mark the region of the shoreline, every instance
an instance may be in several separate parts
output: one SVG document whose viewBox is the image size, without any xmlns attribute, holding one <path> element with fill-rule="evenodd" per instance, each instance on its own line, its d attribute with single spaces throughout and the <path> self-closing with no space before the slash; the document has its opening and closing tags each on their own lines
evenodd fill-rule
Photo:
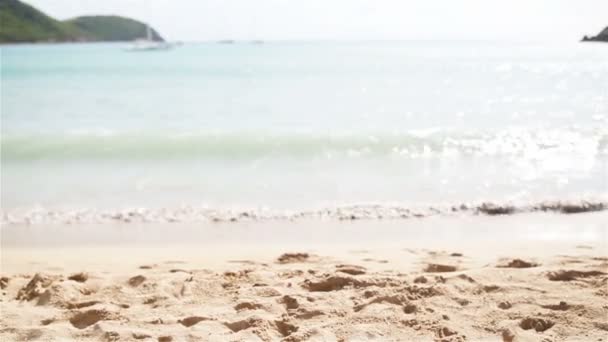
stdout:
<svg viewBox="0 0 608 342">
<path fill-rule="evenodd" d="M 441 204 L 432 206 L 389 204 L 357 204 L 322 208 L 315 210 L 274 210 L 265 208 L 251 209 L 215 209 L 207 207 L 183 206 L 176 208 L 136 208 L 117 210 L 100 210 L 92 209 L 58 210 L 41 208 L 4 210 L 0 211 L 0 226 L 11 225 L 61 224 L 162 223 L 247 222 L 308 220 L 313 219 L 345 221 L 368 220 L 400 220 L 441 216 L 506 216 L 518 214 L 549 212 L 559 214 L 575 214 L 608 211 L 608 202 L 600 197 L 592 199 L 570 200 L 552 200 L 527 203 L 518 203 L 510 201 L 500 202 L 469 202 L 457 204 Z"/>
<path fill-rule="evenodd" d="M 93 250 L 101 252 L 106 248 L 124 251 L 142 251 L 143 255 L 185 254 L 195 258 L 208 254 L 218 261 L 245 257 L 249 254 L 264 258 L 270 258 L 289 249 L 321 254 L 345 254 L 349 251 L 369 249 L 397 251 L 404 248 L 433 249 L 453 249 L 464 248 L 492 258 L 501 253 L 508 255 L 514 248 L 529 256 L 538 252 L 533 248 L 525 249 L 535 245 L 544 246 L 538 250 L 541 256 L 550 250 L 554 253 L 580 245 L 594 245 L 598 251 L 608 254 L 608 212 L 594 212 L 574 215 L 562 215 L 550 213 L 533 213 L 503 216 L 440 216 L 409 220 L 369 220 L 343 221 L 310 219 L 297 221 L 270 221 L 186 223 L 81 224 L 13 225 L 0 227 L 3 266 L 7 266 L 7 254 L 22 251 L 38 254 L 35 250 L 46 251 L 52 260 L 54 250 Z M 79 262 L 79 253 L 72 253 L 74 260 L 63 262 L 64 267 Z M 28 258 L 12 258 L 14 262 Z"/>
</svg>

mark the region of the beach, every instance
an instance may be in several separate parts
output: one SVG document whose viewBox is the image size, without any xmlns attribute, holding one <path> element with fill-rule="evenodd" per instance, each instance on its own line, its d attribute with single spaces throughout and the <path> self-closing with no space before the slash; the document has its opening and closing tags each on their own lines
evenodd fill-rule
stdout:
<svg viewBox="0 0 608 342">
<path fill-rule="evenodd" d="M 2 318 L 0 332 L 2 340 L 159 341 L 495 341 L 604 341 L 608 330 L 608 258 L 607 213 L 599 212 L 570 215 L 547 213 L 489 216 L 434 217 L 397 220 L 362 220 L 358 221 L 318 220 L 188 224 L 122 224 L 4 226 L 2 232 Z"/>
<path fill-rule="evenodd" d="M 607 341 L 608 331 L 608 50 L 597 44 L 558 42 L 442 40 L 383 41 L 337 41 L 191 42 L 166 51 L 131 53 L 127 43 L 2 45 L 2 67 L 0 335 L 0 341 L 449 341 Z"/>
</svg>

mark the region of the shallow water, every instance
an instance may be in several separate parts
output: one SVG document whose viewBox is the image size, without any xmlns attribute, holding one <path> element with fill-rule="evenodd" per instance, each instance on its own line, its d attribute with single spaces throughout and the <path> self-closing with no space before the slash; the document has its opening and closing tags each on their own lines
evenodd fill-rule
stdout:
<svg viewBox="0 0 608 342">
<path fill-rule="evenodd" d="M 313 209 L 353 203 L 457 204 L 469 201 L 503 201 L 534 202 L 547 199 L 576 199 L 608 195 L 608 48 L 600 44 L 551 45 L 536 43 L 489 42 L 447 42 L 271 43 L 261 44 L 189 44 L 167 52 L 127 53 L 121 44 L 2 46 L 2 209 L 26 208 L 99 209 L 103 208 L 205 206 L 213 208 L 244 208 Z"/>
</svg>

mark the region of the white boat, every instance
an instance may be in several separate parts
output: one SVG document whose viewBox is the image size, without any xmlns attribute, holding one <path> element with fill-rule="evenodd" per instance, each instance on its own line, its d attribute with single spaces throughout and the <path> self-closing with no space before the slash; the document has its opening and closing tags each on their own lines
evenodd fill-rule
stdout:
<svg viewBox="0 0 608 342">
<path fill-rule="evenodd" d="M 162 41 L 155 41 L 153 37 L 152 30 L 148 24 L 146 24 L 146 38 L 139 39 L 135 40 L 133 44 L 126 51 L 149 51 L 166 50 L 171 49 L 172 45 L 166 42 Z"/>
</svg>

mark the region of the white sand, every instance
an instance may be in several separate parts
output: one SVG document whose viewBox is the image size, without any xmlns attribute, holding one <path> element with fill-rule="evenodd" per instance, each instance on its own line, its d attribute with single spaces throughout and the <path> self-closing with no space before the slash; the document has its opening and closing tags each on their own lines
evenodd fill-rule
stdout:
<svg viewBox="0 0 608 342">
<path fill-rule="evenodd" d="M 2 277 L 6 277 L 1 299 L 0 340 L 89 341 L 109 340 L 236 341 L 276 340 L 299 341 L 354 341 L 365 340 L 392 341 L 486 341 L 608 341 L 608 214 L 602 213 L 572 215 L 537 214 L 496 217 L 427 218 L 422 220 L 337 222 L 332 221 L 276 222 L 242 224 L 176 225 L 2 226 Z M 85 279 L 69 280 L 70 275 L 86 272 Z M 295 256 L 277 260 L 284 253 L 306 253 Z"/>
</svg>

